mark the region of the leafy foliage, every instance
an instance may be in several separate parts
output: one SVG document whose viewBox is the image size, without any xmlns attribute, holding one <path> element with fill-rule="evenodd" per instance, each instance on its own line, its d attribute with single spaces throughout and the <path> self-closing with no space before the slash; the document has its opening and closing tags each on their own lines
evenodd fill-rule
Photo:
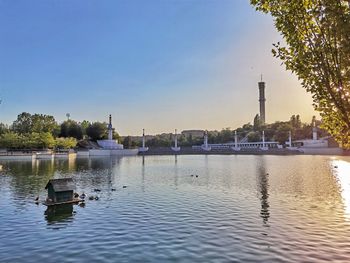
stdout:
<svg viewBox="0 0 350 263">
<path fill-rule="evenodd" d="M 0 147 L 3 148 L 12 149 L 19 148 L 23 148 L 24 144 L 24 139 L 22 135 L 12 132 L 8 132 L 1 135 L 0 140 Z"/>
<path fill-rule="evenodd" d="M 0 147 L 2 148 L 13 149 L 45 149 L 54 148 L 56 142 L 54 138 L 51 133 L 47 132 L 43 133 L 34 133 L 20 134 L 12 132 L 8 132 L 0 136 Z"/>
<path fill-rule="evenodd" d="M 320 112 L 323 127 L 345 148 L 350 148 L 350 1 L 336 0 L 251 0 L 251 4 L 258 10 L 272 15 L 277 29 L 285 39 L 285 45 L 279 42 L 274 44 L 273 55 L 281 60 L 285 67 L 297 75 L 305 89 L 312 94 L 314 108 Z"/>
<path fill-rule="evenodd" d="M 59 149 L 69 149 L 74 148 L 77 144 L 77 140 L 74 138 L 71 137 L 67 138 L 57 138 L 55 144 L 56 148 Z"/>
<path fill-rule="evenodd" d="M 255 114 L 257 115 L 254 117 L 253 123 L 253 127 L 255 131 L 259 130 L 259 129 L 261 126 L 261 122 L 259 114 Z"/>
<path fill-rule="evenodd" d="M 107 135 L 108 130 L 107 129 L 107 124 L 105 123 L 98 122 L 94 122 L 87 127 L 86 132 L 89 137 L 93 140 L 95 141 L 98 140 L 105 138 Z"/>
<path fill-rule="evenodd" d="M 66 120 L 68 121 L 64 121 L 60 126 L 60 136 L 63 137 L 70 137 L 78 139 L 78 140 L 83 138 L 83 131 L 81 125 L 79 125 L 76 121 L 70 120 Z"/>
<path fill-rule="evenodd" d="M 13 123 L 12 128 L 13 131 L 20 134 L 26 134 L 36 132 L 34 133 L 48 132 L 53 134 L 56 135 L 58 128 L 57 122 L 56 122 L 54 117 L 50 115 L 37 114 L 31 115 L 30 113 L 24 112 L 20 114 L 19 114 L 17 118 Z"/>
</svg>

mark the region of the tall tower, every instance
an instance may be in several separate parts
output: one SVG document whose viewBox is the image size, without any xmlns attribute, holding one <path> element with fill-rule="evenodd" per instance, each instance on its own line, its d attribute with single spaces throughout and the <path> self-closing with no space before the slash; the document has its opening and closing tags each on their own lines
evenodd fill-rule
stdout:
<svg viewBox="0 0 350 263">
<path fill-rule="evenodd" d="M 112 116 L 110 113 L 109 117 L 108 132 L 108 140 L 112 140 L 113 139 L 113 135 L 112 120 Z"/>
<path fill-rule="evenodd" d="M 261 75 L 261 80 L 258 84 L 259 89 L 259 93 L 260 111 L 260 120 L 262 125 L 266 124 L 265 123 L 265 100 L 266 102 L 265 95 L 265 82 L 262 81 L 262 77 Z"/>
</svg>

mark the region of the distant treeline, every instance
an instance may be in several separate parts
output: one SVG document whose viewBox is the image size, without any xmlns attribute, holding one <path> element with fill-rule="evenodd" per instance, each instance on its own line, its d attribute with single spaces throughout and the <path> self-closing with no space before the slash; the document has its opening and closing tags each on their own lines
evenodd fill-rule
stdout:
<svg viewBox="0 0 350 263">
<path fill-rule="evenodd" d="M 314 118 L 308 123 L 303 123 L 299 115 L 294 115 L 290 117 L 290 120 L 286 121 L 278 121 L 271 124 L 262 125 L 258 115 L 256 115 L 253 121 L 253 124 L 248 123 L 234 130 L 229 128 L 222 129 L 221 131 L 208 131 L 208 143 L 225 143 L 234 141 L 235 131 L 237 132 L 238 140 L 246 139 L 249 142 L 257 142 L 262 140 L 262 131 L 264 131 L 266 141 L 276 141 L 283 145 L 288 140 L 290 131 L 291 131 L 293 140 L 306 139 L 312 139 L 313 122 L 318 127 L 322 122 Z M 169 147 L 174 144 L 174 134 L 170 133 L 166 134 L 162 134 L 153 136 L 145 141 L 148 147 Z M 178 136 L 178 144 L 181 146 L 186 146 L 199 145 L 203 144 L 203 136 L 196 136 L 180 134 Z M 129 148 L 141 146 L 142 138 L 140 137 L 134 137 L 128 136 L 123 139 L 124 147 Z M 328 135 L 326 131 L 318 128 L 318 136 L 323 137 Z"/>
<path fill-rule="evenodd" d="M 86 140 L 95 141 L 101 139 L 106 139 L 108 135 L 107 123 L 103 122 L 90 122 L 86 120 L 80 122 L 69 119 L 59 124 L 52 115 L 32 114 L 23 111 L 10 126 L 0 123 L 0 148 L 15 149 L 68 149 L 76 147 L 79 141 Z M 245 124 L 241 127 L 234 130 L 227 128 L 220 131 L 208 131 L 208 139 L 209 143 L 225 143 L 234 141 L 234 135 L 236 130 L 239 140 L 245 139 L 249 142 L 261 141 L 262 131 L 265 131 L 265 141 L 276 141 L 283 144 L 288 140 L 289 132 L 291 130 L 293 140 L 299 139 L 312 138 L 312 133 L 313 123 L 319 126 L 320 122 L 313 118 L 310 123 L 303 123 L 299 115 L 294 115 L 287 121 L 280 121 L 270 124 L 262 125 L 259 119 L 259 115 L 256 115 L 252 123 Z M 169 133 L 152 136 L 148 136 L 146 142 L 148 147 L 170 147 L 174 142 L 174 134 Z M 123 144 L 125 148 L 131 148 L 140 147 L 142 142 L 142 137 L 128 136 L 121 138 L 118 133 L 113 132 L 113 138 L 118 140 Z M 193 136 L 190 134 L 178 134 L 178 144 L 182 146 L 202 145 L 203 141 L 203 136 Z M 328 135 L 325 131 L 318 129 L 318 134 L 320 137 Z"/>
<path fill-rule="evenodd" d="M 85 120 L 81 122 L 79 122 L 72 120 L 67 120 L 59 124 L 52 115 L 32 114 L 24 112 L 17 116 L 17 118 L 10 126 L 0 123 L 0 148 L 15 149 L 68 149 L 76 147 L 79 140 L 86 139 L 95 141 L 100 139 L 104 139 L 108 137 L 107 123 L 103 122 L 90 122 Z M 114 133 L 114 138 L 118 139 L 119 135 Z"/>
</svg>

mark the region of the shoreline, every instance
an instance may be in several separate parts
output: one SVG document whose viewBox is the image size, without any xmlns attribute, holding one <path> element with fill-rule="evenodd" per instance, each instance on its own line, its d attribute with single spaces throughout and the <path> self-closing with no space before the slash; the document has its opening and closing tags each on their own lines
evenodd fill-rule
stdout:
<svg viewBox="0 0 350 263">
<path fill-rule="evenodd" d="M 167 147 L 159 147 L 155 148 L 151 148 L 145 152 L 139 152 L 138 155 L 141 156 L 169 155 L 279 155 L 283 156 L 294 155 L 328 155 L 345 156 L 350 155 L 350 153 L 340 148 L 305 148 L 301 148 L 297 150 L 281 149 L 271 148 L 273 149 L 264 150 L 253 148 L 255 149 L 242 149 L 239 151 L 235 151 L 231 149 L 211 149 L 210 151 L 206 151 L 201 149 L 194 149 L 190 147 L 184 147 L 179 151 L 174 151 Z"/>
<path fill-rule="evenodd" d="M 282 149 L 278 149 L 274 148 L 266 150 L 256 149 L 242 149 L 239 151 L 235 151 L 229 148 L 225 149 L 211 149 L 209 152 L 202 149 L 194 149 L 191 147 L 183 147 L 178 151 L 174 151 L 169 147 L 157 147 L 155 148 L 150 148 L 145 152 L 139 152 L 134 156 L 166 156 L 189 155 L 274 155 L 281 156 L 304 155 L 318 155 L 341 156 L 350 156 L 350 151 L 347 151 L 340 148 L 299 148 L 298 150 Z M 76 153 L 54 153 L 38 154 L 18 152 L 13 152 L 6 154 L 0 154 L 0 161 L 12 161 L 45 160 L 64 159 L 68 160 L 74 158 L 83 158 L 106 157 L 111 157 L 112 155 L 80 155 L 78 150 Z M 129 156 L 127 155 L 115 155 L 116 156 Z"/>
</svg>

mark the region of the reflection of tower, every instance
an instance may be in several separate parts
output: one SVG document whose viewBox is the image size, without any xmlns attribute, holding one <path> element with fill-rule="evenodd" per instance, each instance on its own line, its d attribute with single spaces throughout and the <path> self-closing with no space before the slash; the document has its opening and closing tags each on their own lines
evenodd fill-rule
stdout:
<svg viewBox="0 0 350 263">
<path fill-rule="evenodd" d="M 268 173 L 266 173 L 266 171 L 264 159 L 262 159 L 258 164 L 257 177 L 258 185 L 259 197 L 261 204 L 261 206 L 260 215 L 263 220 L 264 225 L 265 224 L 267 223 L 270 216 L 269 209 L 269 203 L 268 199 L 269 195 L 268 191 L 269 189 L 269 182 Z"/>
<path fill-rule="evenodd" d="M 142 171 L 141 169 L 142 178 L 142 182 L 141 189 L 142 187 L 142 192 L 145 192 L 145 157 L 146 156 L 142 155 L 142 169 L 141 167 Z"/>
<path fill-rule="evenodd" d="M 178 172 L 177 159 L 177 155 L 175 155 L 174 171 L 174 184 L 177 190 L 178 184 Z"/>
<path fill-rule="evenodd" d="M 265 95 L 265 82 L 262 81 L 262 77 L 261 76 L 261 80 L 258 84 L 259 88 L 259 93 L 260 111 L 260 121 L 263 126 L 265 123 L 265 100 L 266 102 Z"/>
<path fill-rule="evenodd" d="M 108 140 L 113 140 L 113 135 L 112 120 L 112 116 L 110 113 L 109 118 L 108 133 Z"/>
</svg>

